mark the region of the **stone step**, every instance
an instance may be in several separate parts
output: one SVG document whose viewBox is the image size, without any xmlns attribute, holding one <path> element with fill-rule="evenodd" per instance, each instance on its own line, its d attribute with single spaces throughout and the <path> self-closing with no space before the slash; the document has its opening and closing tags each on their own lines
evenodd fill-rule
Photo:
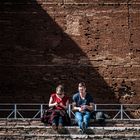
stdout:
<svg viewBox="0 0 140 140">
<path fill-rule="evenodd" d="M 108 136 L 102 135 L 68 135 L 70 134 L 64 135 L 54 135 L 50 134 L 34 135 L 28 135 L 24 134 L 26 135 L 4 135 L 0 136 L 0 140 L 76 140 L 74 139 L 79 140 L 86 140 L 84 139 L 89 140 L 140 140 L 140 136 L 138 135 L 139 136 L 133 135 L 117 135 L 119 134 L 113 135 L 106 135 Z"/>
<path fill-rule="evenodd" d="M 126 125 L 122 127 L 117 126 L 109 126 L 111 127 L 105 126 L 106 127 L 98 126 L 90 126 L 86 134 L 79 134 L 78 130 L 80 129 L 76 126 L 67 126 L 63 128 L 63 131 L 56 131 L 51 128 L 51 126 L 47 126 L 42 123 L 38 120 L 0 120 L 0 140 L 47 140 L 54 139 L 59 140 L 59 139 L 63 140 L 78 139 L 76 140 L 85 139 L 92 139 L 96 140 L 97 139 L 110 140 L 114 139 L 118 140 L 118 139 L 122 140 L 126 139 L 133 140 L 140 140 L 140 126 L 138 126 L 138 124 L 140 125 L 140 123 L 136 122 L 132 125 L 137 124 L 136 126 L 126 126 Z"/>
<path fill-rule="evenodd" d="M 15 125 L 22 126 L 31 126 L 29 125 L 34 126 L 45 126 L 47 125 L 43 123 L 39 120 L 41 119 L 34 120 L 30 119 L 8 119 L 10 120 L 4 119 L 0 119 L 0 126 L 17 126 Z M 140 120 L 106 120 L 106 123 L 102 125 L 104 126 L 119 127 L 140 127 Z M 93 121 L 90 124 L 90 126 L 101 126 L 101 124 L 97 123 L 99 122 Z M 77 126 L 77 124 L 73 123 L 72 127 L 73 126 Z"/>
<path fill-rule="evenodd" d="M 117 129 L 118 130 L 111 128 L 105 132 L 104 128 L 95 128 L 95 133 L 91 134 L 70 134 L 72 133 L 62 134 L 57 133 L 52 134 L 48 133 L 48 131 L 47 130 L 42 132 L 40 129 L 36 129 L 38 130 L 36 133 L 35 129 L 33 129 L 29 131 L 25 129 L 25 131 L 24 133 L 20 131 L 18 132 L 20 133 L 14 132 L 13 133 L 11 129 L 11 133 L 9 132 L 10 130 L 6 132 L 0 133 L 0 138 L 1 140 L 3 139 L 22 140 L 31 139 L 40 140 L 45 139 L 43 140 L 50 139 L 67 139 L 65 140 L 74 139 L 107 139 L 105 140 L 118 139 L 116 140 L 120 139 L 120 140 L 124 138 L 127 139 L 139 140 L 140 138 L 140 136 L 139 129 L 133 128 L 125 129 L 125 131 L 123 130 L 124 131 Z M 122 129 L 121 127 L 120 129 Z M 110 130 L 111 129 L 113 130 Z"/>
<path fill-rule="evenodd" d="M 27 133 L 28 131 L 28 134 L 38 134 L 42 133 L 41 134 L 45 133 L 52 134 L 78 134 L 78 130 L 79 130 L 77 126 L 70 126 L 64 127 L 62 132 L 53 130 L 51 126 L 20 126 L 16 125 L 18 126 L 0 126 L 0 134 L 4 132 L 9 132 L 11 134 L 16 134 Z M 118 133 L 116 132 L 123 133 L 129 133 L 131 132 L 140 133 L 140 127 L 89 127 L 87 131 L 87 134 L 108 134 L 109 131 L 110 135 L 112 133 Z"/>
</svg>

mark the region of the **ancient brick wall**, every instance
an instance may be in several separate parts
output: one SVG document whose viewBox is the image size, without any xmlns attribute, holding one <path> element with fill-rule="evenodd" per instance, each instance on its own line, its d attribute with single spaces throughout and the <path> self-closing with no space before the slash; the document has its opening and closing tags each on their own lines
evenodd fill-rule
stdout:
<svg viewBox="0 0 140 140">
<path fill-rule="evenodd" d="M 86 81 L 88 92 L 92 93 L 96 103 L 139 103 L 140 97 L 140 60 L 139 56 L 140 52 L 140 42 L 139 38 L 140 34 L 140 4 L 139 0 L 58 0 L 26 0 L 22 1 L 16 0 L 15 1 L 7 0 L 4 1 L 0 1 L 0 102 L 48 102 L 50 94 L 55 88 L 57 84 L 62 83 L 65 85 L 67 94 L 71 96 L 77 89 L 77 85 L 79 81 Z"/>
</svg>

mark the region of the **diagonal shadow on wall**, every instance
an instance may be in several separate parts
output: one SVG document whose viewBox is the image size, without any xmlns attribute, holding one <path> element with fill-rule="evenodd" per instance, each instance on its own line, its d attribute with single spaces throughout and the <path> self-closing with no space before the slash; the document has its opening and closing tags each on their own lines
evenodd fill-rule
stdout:
<svg viewBox="0 0 140 140">
<path fill-rule="evenodd" d="M 5 0 L 4 2 L 0 1 L 0 32 L 0 88 L 0 102 L 39 102 L 47 103 L 51 92 L 54 90 L 56 85 L 60 83 L 64 83 L 67 93 L 71 96 L 77 89 L 77 85 L 79 81 L 84 81 L 87 83 L 87 87 L 88 91 L 92 94 L 96 103 L 117 103 L 118 101 L 112 88 L 106 83 L 104 79 L 94 67 L 87 56 L 84 52 L 69 35 L 65 33 L 63 29 L 56 23 L 54 18 L 47 13 L 47 11 L 51 6 L 45 7 L 45 11 L 36 1 L 28 0 L 23 2 L 17 1 Z M 86 58 L 86 63 L 82 64 L 80 60 L 83 58 Z"/>
</svg>

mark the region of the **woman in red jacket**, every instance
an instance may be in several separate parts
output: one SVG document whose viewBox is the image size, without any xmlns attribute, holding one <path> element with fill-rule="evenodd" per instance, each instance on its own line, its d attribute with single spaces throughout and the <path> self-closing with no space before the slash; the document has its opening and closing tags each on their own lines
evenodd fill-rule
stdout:
<svg viewBox="0 0 140 140">
<path fill-rule="evenodd" d="M 65 115 L 67 114 L 66 111 L 68 108 L 69 102 L 69 98 L 65 95 L 64 90 L 64 89 L 63 85 L 58 85 L 56 89 L 56 93 L 53 93 L 50 98 L 49 103 L 49 107 L 53 107 L 53 111 L 51 115 L 51 119 L 52 127 L 54 130 L 57 130 L 57 128 L 61 129 L 67 122 L 66 121 L 68 116 Z"/>
</svg>

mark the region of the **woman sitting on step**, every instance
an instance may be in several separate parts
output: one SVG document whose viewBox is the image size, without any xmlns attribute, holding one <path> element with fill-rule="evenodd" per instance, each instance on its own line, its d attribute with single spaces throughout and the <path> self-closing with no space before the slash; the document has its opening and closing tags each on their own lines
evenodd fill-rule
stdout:
<svg viewBox="0 0 140 140">
<path fill-rule="evenodd" d="M 49 103 L 49 107 L 53 108 L 50 110 L 52 111 L 50 116 L 50 120 L 52 125 L 52 127 L 54 130 L 61 129 L 63 129 L 61 128 L 65 125 L 70 125 L 70 119 L 67 113 L 67 111 L 69 103 L 69 98 L 65 95 L 64 90 L 64 89 L 63 85 L 58 85 L 56 89 L 56 93 L 53 93 L 50 98 Z"/>
</svg>

